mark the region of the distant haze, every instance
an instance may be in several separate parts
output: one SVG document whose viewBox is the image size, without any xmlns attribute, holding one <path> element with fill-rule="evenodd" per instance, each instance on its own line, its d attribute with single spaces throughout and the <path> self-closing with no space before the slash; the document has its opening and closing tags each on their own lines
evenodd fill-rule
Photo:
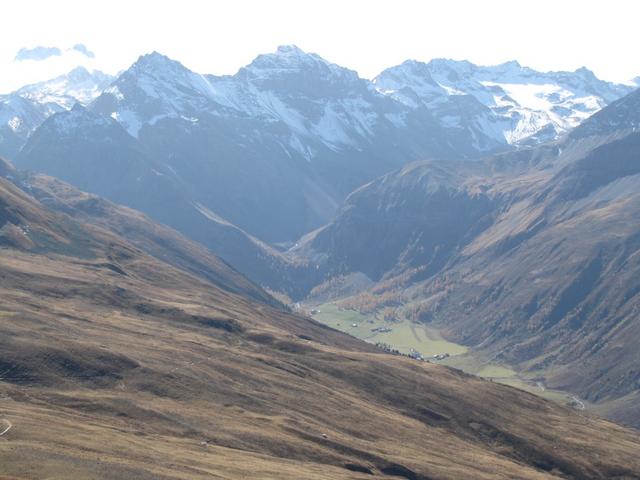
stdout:
<svg viewBox="0 0 640 480">
<path fill-rule="evenodd" d="M 410 58 L 427 61 L 439 57 L 466 59 L 478 64 L 496 64 L 513 59 L 538 70 L 572 70 L 585 65 L 603 79 L 624 82 L 640 74 L 640 58 L 633 51 L 637 42 L 637 20 L 640 16 L 640 3 L 626 0 L 610 0 L 606 2 L 568 0 L 504 1 L 499 0 L 430 2 L 405 0 L 385 1 L 363 1 L 235 0 L 231 2 L 211 2 L 184 0 L 179 2 L 114 0 L 107 2 L 24 0 L 2 4 L 3 27 L 0 33 L 0 92 L 7 92 L 25 84 L 55 76 L 79 65 L 100 69 L 113 74 L 127 67 L 141 54 L 156 50 L 180 61 L 195 71 L 216 74 L 233 73 L 260 53 L 272 51 L 280 44 L 296 44 L 305 50 L 315 52 L 331 61 L 356 70 L 364 77 L 371 78 L 384 69 Z M 61 50 L 61 54 L 39 59 L 15 60 L 20 49 L 31 50 L 38 47 Z M 79 44 L 96 58 L 74 47 Z"/>
</svg>

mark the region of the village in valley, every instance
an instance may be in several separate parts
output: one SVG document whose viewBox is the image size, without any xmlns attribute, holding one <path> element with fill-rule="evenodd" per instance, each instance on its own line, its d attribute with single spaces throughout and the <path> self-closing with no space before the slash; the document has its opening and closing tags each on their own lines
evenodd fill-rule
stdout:
<svg viewBox="0 0 640 480">
<path fill-rule="evenodd" d="M 466 353 L 466 347 L 444 340 L 437 331 L 424 325 L 413 322 L 398 315 L 384 314 L 364 314 L 355 310 L 332 303 L 326 303 L 309 309 L 308 314 L 317 321 L 374 344 L 388 353 L 406 356 L 419 361 L 426 361 L 439 362 L 447 359 L 453 355 L 460 355 Z"/>
<path fill-rule="evenodd" d="M 540 387 L 541 382 L 537 378 L 524 376 L 504 365 L 496 363 L 476 352 L 469 351 L 464 345 L 457 344 L 444 339 L 436 329 L 424 324 L 417 323 L 400 315 L 368 313 L 363 313 L 333 302 L 310 306 L 305 309 L 300 305 L 296 305 L 296 310 L 309 314 L 314 320 L 375 345 L 388 354 L 407 357 L 420 362 L 440 363 L 487 379 L 519 388 L 569 406 L 580 407 L 571 396 L 565 392 Z"/>
</svg>

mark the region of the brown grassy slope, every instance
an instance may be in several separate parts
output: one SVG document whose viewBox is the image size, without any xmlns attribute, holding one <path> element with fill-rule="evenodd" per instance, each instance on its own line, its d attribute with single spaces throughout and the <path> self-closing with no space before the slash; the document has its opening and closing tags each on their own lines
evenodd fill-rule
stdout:
<svg viewBox="0 0 640 480">
<path fill-rule="evenodd" d="M 310 321 L 244 297 L 162 262 L 108 232 L 53 213 L 0 178 L 0 192 L 6 220 L 1 232 L 10 227 L 24 231 L 28 242 L 8 243 L 0 251 L 0 419 L 9 421 L 13 428 L 0 438 L 0 478 L 198 479 L 202 478 L 311 479 L 404 478 L 640 478 L 640 440 L 634 433 L 602 420 L 581 415 L 528 394 L 440 367 L 378 353 L 370 346 Z"/>
<path fill-rule="evenodd" d="M 40 174 L 15 173 L 27 187 L 30 194 L 51 209 L 64 213 L 83 223 L 88 223 L 99 226 L 122 237 L 145 252 L 163 261 L 201 277 L 225 289 L 246 295 L 263 302 L 275 304 L 272 298 L 200 244 L 188 239 L 169 227 L 154 222 L 140 212 L 79 190 L 72 186 L 52 177 Z"/>
</svg>

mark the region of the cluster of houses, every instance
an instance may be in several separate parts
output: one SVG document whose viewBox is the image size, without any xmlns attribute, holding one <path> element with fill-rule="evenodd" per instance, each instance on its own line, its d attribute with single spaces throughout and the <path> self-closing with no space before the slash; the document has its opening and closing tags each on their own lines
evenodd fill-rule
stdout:
<svg viewBox="0 0 640 480">
<path fill-rule="evenodd" d="M 425 358 L 420 352 L 413 348 L 411 348 L 408 354 L 402 354 L 399 350 L 395 348 L 390 345 L 383 342 L 377 342 L 376 345 L 377 347 L 382 349 L 386 352 L 395 355 L 406 356 L 419 361 L 438 361 L 443 360 L 451 356 L 449 353 L 437 354 Z"/>
<path fill-rule="evenodd" d="M 400 351 L 394 348 L 390 345 L 383 342 L 377 342 L 375 345 L 379 348 L 383 350 L 387 353 L 389 353 L 395 355 L 403 355 Z"/>
<path fill-rule="evenodd" d="M 441 354 L 437 354 L 432 356 L 431 358 L 434 360 L 438 361 L 443 360 L 451 356 L 449 355 L 451 354 L 445 353 Z"/>
<path fill-rule="evenodd" d="M 418 351 L 412 348 L 411 348 L 409 353 L 408 356 L 416 360 L 423 361 L 425 360 L 422 354 Z"/>
<path fill-rule="evenodd" d="M 418 351 L 412 348 L 411 348 L 408 356 L 417 360 L 424 361 L 440 361 L 450 357 L 449 353 L 436 354 L 430 357 L 426 358 Z"/>
<path fill-rule="evenodd" d="M 392 330 L 391 328 L 382 326 L 380 327 L 376 327 L 371 329 L 371 332 L 378 333 L 384 333 L 391 332 Z"/>
<path fill-rule="evenodd" d="M 425 359 L 421 353 L 416 350 L 412 348 L 409 354 L 405 354 L 401 353 L 398 349 L 394 348 L 390 345 L 383 342 L 377 342 L 376 345 L 377 347 L 382 349 L 386 352 L 394 355 L 405 356 L 412 358 L 419 361 L 425 361 Z"/>
</svg>

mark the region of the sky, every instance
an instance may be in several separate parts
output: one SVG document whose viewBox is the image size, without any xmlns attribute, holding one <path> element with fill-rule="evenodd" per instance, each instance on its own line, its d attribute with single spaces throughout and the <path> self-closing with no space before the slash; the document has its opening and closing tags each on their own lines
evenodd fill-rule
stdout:
<svg viewBox="0 0 640 480">
<path fill-rule="evenodd" d="M 0 32 L 0 91 L 5 93 L 26 84 L 60 75 L 80 64 L 114 74 L 128 67 L 141 55 L 155 50 L 179 61 L 199 73 L 232 74 L 259 54 L 274 51 L 278 45 L 295 44 L 304 50 L 316 53 L 328 60 L 355 70 L 364 78 L 371 78 L 384 69 L 410 59 L 427 61 L 433 58 L 465 59 L 481 65 L 490 65 L 512 60 L 539 70 L 574 70 L 584 65 L 603 79 L 622 82 L 640 75 L 640 57 L 637 53 L 637 24 L 640 17 L 640 2 L 633 0 L 440 0 L 365 0 L 172 0 L 100 0 L 22 0 L 3 2 L 0 6 L 3 27 Z M 14 59 L 20 50 L 39 46 L 59 49 L 61 54 L 41 61 Z M 84 44 L 96 56 L 92 59 L 71 47 Z"/>
</svg>

